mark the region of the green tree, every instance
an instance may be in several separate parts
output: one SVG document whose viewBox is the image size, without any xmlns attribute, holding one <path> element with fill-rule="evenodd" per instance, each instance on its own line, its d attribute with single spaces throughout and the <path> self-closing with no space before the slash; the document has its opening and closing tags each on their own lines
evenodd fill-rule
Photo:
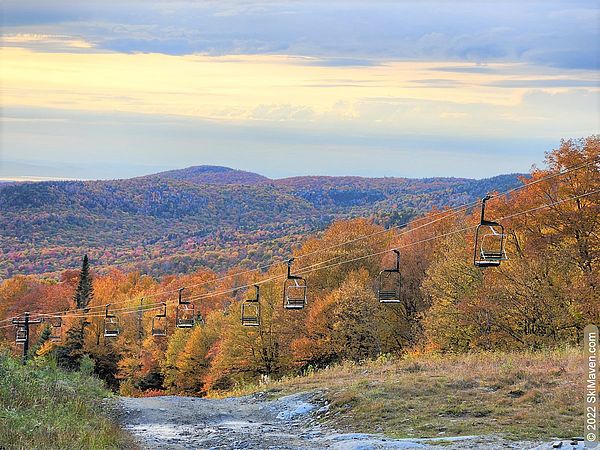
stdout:
<svg viewBox="0 0 600 450">
<path fill-rule="evenodd" d="M 84 337 L 86 322 L 81 320 L 68 329 L 64 345 L 58 346 L 56 353 L 58 365 L 63 368 L 69 370 L 78 370 L 80 360 L 83 355 Z"/>
<path fill-rule="evenodd" d="M 47 342 L 49 341 L 52 335 L 51 327 L 48 323 L 42 331 L 38 340 L 34 346 L 34 347 L 29 350 L 29 354 L 35 356 L 40 348 Z"/>
<path fill-rule="evenodd" d="M 94 295 L 91 275 L 90 270 L 89 262 L 87 254 L 86 254 L 83 259 L 82 267 L 80 272 L 78 285 L 74 296 L 74 300 L 75 304 L 78 309 L 83 309 L 87 307 L 92 299 Z"/>
</svg>

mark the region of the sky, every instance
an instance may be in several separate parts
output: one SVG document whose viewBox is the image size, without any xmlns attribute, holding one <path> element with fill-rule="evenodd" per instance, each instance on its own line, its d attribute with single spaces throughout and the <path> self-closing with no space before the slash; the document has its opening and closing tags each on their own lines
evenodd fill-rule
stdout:
<svg viewBox="0 0 600 450">
<path fill-rule="evenodd" d="M 122 178 L 196 165 L 224 165 L 277 178 L 299 175 L 341 175 L 421 177 L 446 176 L 481 178 L 512 172 L 525 172 L 543 162 L 544 152 L 557 147 L 561 139 L 585 137 L 600 132 L 600 9 L 597 1 L 376 1 L 247 1 L 5 0 L 2 6 L 2 39 L 0 53 L 0 179 L 103 179 Z"/>
</svg>

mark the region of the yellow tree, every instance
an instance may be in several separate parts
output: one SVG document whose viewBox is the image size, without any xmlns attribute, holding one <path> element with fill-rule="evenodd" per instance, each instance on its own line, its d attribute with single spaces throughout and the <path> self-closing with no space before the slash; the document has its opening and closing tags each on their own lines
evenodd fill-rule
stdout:
<svg viewBox="0 0 600 450">
<path fill-rule="evenodd" d="M 178 389 L 179 373 L 178 361 L 185 348 L 185 347 L 190 336 L 190 330 L 177 328 L 171 336 L 169 337 L 167 349 L 163 359 L 160 364 L 162 374 L 164 379 L 163 384 L 168 391 L 176 393 Z"/>
<path fill-rule="evenodd" d="M 202 393 L 205 389 L 205 384 L 212 358 L 211 350 L 219 337 L 221 325 L 223 317 L 221 312 L 213 311 L 206 319 L 205 323 L 201 326 L 197 326 L 192 329 L 183 349 L 177 358 L 176 364 L 177 368 L 176 384 L 179 391 L 189 393 Z"/>
<path fill-rule="evenodd" d="M 282 309 L 281 268 L 276 268 L 271 272 L 272 276 L 278 273 L 279 277 L 276 281 L 262 285 L 260 300 L 261 314 L 260 327 L 246 327 L 241 324 L 240 303 L 232 304 L 224 321 L 221 334 L 213 349 L 214 359 L 211 366 L 209 381 L 209 387 L 213 389 L 225 389 L 238 384 L 255 380 L 260 376 L 270 377 L 282 375 L 290 368 L 292 363 L 289 348 L 291 341 L 290 329 L 286 325 L 286 320 L 290 320 L 290 315 L 285 313 Z M 296 320 L 303 316 L 295 316 Z M 252 295 L 251 291 L 245 295 Z"/>
<path fill-rule="evenodd" d="M 322 367 L 331 363 L 345 359 L 359 361 L 376 356 L 381 350 L 379 332 L 381 318 L 377 310 L 377 302 L 371 287 L 371 276 L 367 270 L 362 269 L 349 274 L 338 289 L 318 301 L 310 311 L 307 320 L 307 336 L 297 339 L 293 344 L 296 359 L 303 365 L 314 365 Z"/>
</svg>

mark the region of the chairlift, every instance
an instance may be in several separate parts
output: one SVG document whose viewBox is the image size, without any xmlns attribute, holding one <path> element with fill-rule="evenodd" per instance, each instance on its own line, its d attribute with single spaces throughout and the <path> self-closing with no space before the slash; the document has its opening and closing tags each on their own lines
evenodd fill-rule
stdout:
<svg viewBox="0 0 600 450">
<path fill-rule="evenodd" d="M 60 341 L 62 338 L 62 318 L 57 316 L 53 317 L 50 317 L 49 320 L 51 334 L 49 338 L 52 341 Z"/>
<path fill-rule="evenodd" d="M 291 268 L 294 258 L 288 260 L 287 278 L 284 283 L 284 288 L 283 292 L 284 300 L 284 309 L 303 309 L 306 304 L 307 285 L 305 279 L 299 276 L 293 275 L 291 273 Z"/>
<path fill-rule="evenodd" d="M 113 314 L 109 314 L 109 308 L 110 304 L 105 305 L 104 329 L 104 337 L 110 337 L 108 338 L 118 337 L 120 330 L 118 317 Z"/>
<path fill-rule="evenodd" d="M 15 332 L 15 342 L 18 344 L 23 344 L 27 341 L 28 337 L 28 334 L 27 330 L 25 326 L 17 326 Z"/>
<path fill-rule="evenodd" d="M 385 269 L 380 272 L 379 276 L 378 291 L 377 296 L 380 303 L 401 303 L 401 292 L 402 280 L 400 270 L 400 254 L 399 250 L 393 250 L 396 256 L 395 268 L 389 269 Z"/>
<path fill-rule="evenodd" d="M 496 267 L 500 265 L 501 261 L 507 260 L 505 249 L 505 240 L 506 236 L 504 232 L 504 227 L 499 223 L 485 219 L 485 209 L 486 203 L 491 197 L 488 195 L 482 199 L 482 204 L 480 224 L 477 227 L 475 235 L 474 258 L 474 265 L 481 268 Z"/>
<path fill-rule="evenodd" d="M 255 289 L 255 297 L 249 298 L 244 301 L 241 306 L 241 322 L 243 326 L 260 326 L 260 289 L 259 285 L 254 285 Z"/>
<path fill-rule="evenodd" d="M 162 306 L 163 308 L 162 312 L 156 315 L 152 319 L 152 327 L 151 332 L 152 336 L 156 336 L 161 337 L 167 336 L 167 306 L 165 302 L 162 302 Z"/>
<path fill-rule="evenodd" d="M 195 324 L 196 320 L 195 311 L 195 305 L 188 301 L 184 301 L 182 298 L 182 293 L 184 289 L 180 287 L 178 295 L 178 304 L 176 310 L 176 326 L 179 328 L 192 328 Z"/>
</svg>

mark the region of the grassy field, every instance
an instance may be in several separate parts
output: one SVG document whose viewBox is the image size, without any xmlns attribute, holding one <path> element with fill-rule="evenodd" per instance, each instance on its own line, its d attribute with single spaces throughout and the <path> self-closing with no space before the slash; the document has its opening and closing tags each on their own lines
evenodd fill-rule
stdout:
<svg viewBox="0 0 600 450">
<path fill-rule="evenodd" d="M 248 388 L 238 394 L 263 390 L 273 396 L 314 389 L 323 390 L 331 408 L 322 418 L 323 422 L 349 431 L 382 432 L 393 437 L 436 437 L 466 435 L 499 435 L 511 439 L 545 439 L 581 435 L 583 419 L 583 355 L 575 349 L 534 353 L 482 353 L 466 355 L 424 355 L 407 357 L 399 360 L 382 358 L 362 365 L 344 364 L 313 373 L 307 376 L 286 379 L 261 387 Z"/>
<path fill-rule="evenodd" d="M 83 373 L 66 373 L 49 364 L 38 367 L 34 365 L 21 366 L 18 361 L 0 353 L 0 449 L 95 449 L 128 448 L 133 447 L 128 437 L 113 420 L 109 419 L 110 407 L 105 399 L 110 396 L 100 380 Z"/>
</svg>

